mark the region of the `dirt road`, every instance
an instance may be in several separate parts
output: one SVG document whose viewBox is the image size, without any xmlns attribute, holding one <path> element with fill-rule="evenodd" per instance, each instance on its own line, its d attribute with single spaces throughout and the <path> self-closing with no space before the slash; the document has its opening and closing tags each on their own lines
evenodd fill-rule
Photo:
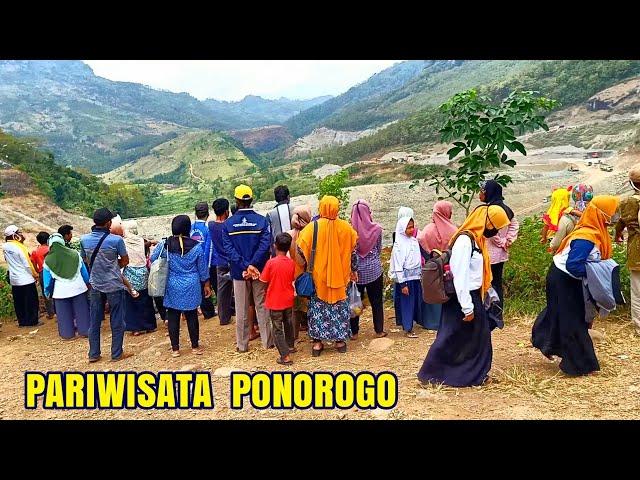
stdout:
<svg viewBox="0 0 640 480">
<path fill-rule="evenodd" d="M 170 358 L 168 339 L 162 326 L 154 333 L 137 337 L 125 336 L 125 350 L 135 352 L 135 356 L 116 365 L 106 360 L 90 365 L 86 359 L 88 346 L 85 339 L 63 341 L 57 335 L 55 321 L 47 321 L 46 325 L 37 329 L 18 329 L 13 323 L 5 324 L 0 331 L 0 418 L 9 419 L 346 419 L 640 419 L 640 337 L 634 337 L 628 315 L 596 323 L 596 328 L 606 334 L 604 341 L 596 345 L 601 371 L 587 377 L 569 378 L 560 373 L 557 364 L 550 362 L 529 345 L 532 318 L 508 318 L 504 329 L 493 333 L 494 358 L 490 382 L 483 386 L 465 389 L 422 387 L 415 376 L 435 336 L 434 332 L 418 329 L 418 339 L 407 339 L 400 333 L 389 333 L 394 345 L 381 353 L 369 349 L 374 330 L 366 310 L 358 340 L 349 342 L 347 354 L 340 354 L 329 346 L 318 359 L 310 356 L 311 342 L 302 336 L 291 368 L 276 365 L 274 350 L 264 350 L 257 340 L 252 342 L 249 354 L 235 353 L 235 325 L 221 327 L 216 320 L 200 321 L 201 339 L 206 353 L 198 358 L 185 349 L 181 358 Z M 246 409 L 233 411 L 229 407 L 229 377 L 213 376 L 215 409 L 207 411 L 177 410 L 24 410 L 24 371 L 133 371 L 202 370 L 214 372 L 221 366 L 248 371 L 393 371 L 399 379 L 399 402 L 393 410 L 299 410 L 287 411 Z M 102 332 L 102 350 L 107 357 L 110 344 L 110 332 L 107 321 Z M 386 327 L 390 332 L 393 326 L 392 312 L 386 311 Z M 182 324 L 181 343 L 186 348 L 186 325 Z"/>
</svg>

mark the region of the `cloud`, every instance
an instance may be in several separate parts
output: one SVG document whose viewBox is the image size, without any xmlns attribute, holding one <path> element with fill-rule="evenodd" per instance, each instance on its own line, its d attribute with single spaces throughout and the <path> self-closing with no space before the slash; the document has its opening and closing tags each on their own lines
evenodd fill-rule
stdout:
<svg viewBox="0 0 640 480">
<path fill-rule="evenodd" d="M 140 83 L 156 88 L 177 92 L 186 92 L 199 99 L 214 98 L 219 100 L 236 101 L 247 95 L 257 95 L 267 98 L 286 97 L 296 99 L 305 99 L 323 95 L 338 95 L 358 83 L 364 81 L 372 75 L 398 62 L 399 60 L 212 60 L 200 61 L 150 60 L 84 60 L 94 71 L 96 75 L 113 80 Z"/>
</svg>

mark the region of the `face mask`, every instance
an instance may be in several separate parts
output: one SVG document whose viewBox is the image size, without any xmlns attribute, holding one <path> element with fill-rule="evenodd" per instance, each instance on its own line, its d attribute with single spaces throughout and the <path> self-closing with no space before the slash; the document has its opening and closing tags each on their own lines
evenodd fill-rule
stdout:
<svg viewBox="0 0 640 480">
<path fill-rule="evenodd" d="M 608 225 L 612 225 L 616 223 L 617 223 L 620 218 L 620 214 L 619 212 L 615 212 L 613 216 L 608 215 L 604 212 L 602 210 L 598 209 L 602 214 L 605 218 L 605 224 Z"/>
<path fill-rule="evenodd" d="M 620 213 L 616 212 L 611 218 L 610 220 L 610 224 L 615 224 L 619 221 L 621 216 Z"/>
</svg>

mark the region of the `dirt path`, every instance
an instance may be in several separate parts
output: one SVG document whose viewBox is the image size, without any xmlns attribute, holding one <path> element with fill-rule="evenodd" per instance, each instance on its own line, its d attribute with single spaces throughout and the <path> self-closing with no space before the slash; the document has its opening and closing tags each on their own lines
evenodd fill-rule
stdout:
<svg viewBox="0 0 640 480">
<path fill-rule="evenodd" d="M 198 176 L 193 172 L 193 166 L 191 162 L 189 164 L 189 169 L 191 176 L 192 176 L 197 179 L 200 180 L 201 183 L 204 183 L 205 181 L 205 180 Z"/>
<path fill-rule="evenodd" d="M 465 389 L 422 387 L 415 376 L 436 334 L 418 328 L 418 339 L 408 339 L 398 332 L 388 334 L 395 343 L 386 351 L 376 353 L 368 348 L 374 334 L 369 316 L 365 311 L 359 340 L 350 342 L 347 354 L 340 354 L 328 347 L 320 358 L 311 358 L 309 339 L 301 337 L 293 367 L 281 367 L 275 363 L 276 355 L 273 350 L 266 351 L 255 340 L 248 355 L 235 353 L 235 325 L 221 327 L 216 321 L 200 321 L 201 338 L 206 351 L 202 357 L 194 357 L 187 349 L 181 358 L 171 358 L 164 326 L 154 333 L 137 337 L 125 336 L 125 348 L 136 355 L 117 365 L 106 360 L 90 365 L 86 361 L 87 341 L 83 339 L 66 342 L 57 337 L 55 321 L 49 321 L 37 330 L 19 329 L 11 322 L 4 325 L 0 332 L 0 418 L 9 419 L 33 418 L 84 419 L 343 419 L 640 419 L 640 338 L 633 336 L 628 315 L 600 322 L 596 328 L 606 333 L 605 340 L 596 346 L 601 368 L 599 373 L 581 378 L 568 378 L 559 372 L 557 365 L 547 360 L 529 344 L 532 318 L 510 318 L 504 330 L 493 332 L 494 359 L 490 382 L 484 386 Z M 399 402 L 392 411 L 338 410 L 296 410 L 292 411 L 258 410 L 248 407 L 241 411 L 229 409 L 229 378 L 213 376 L 215 407 L 212 411 L 76 410 L 45 410 L 25 411 L 23 395 L 24 372 L 28 370 L 45 371 L 160 371 L 196 368 L 213 372 L 220 367 L 232 367 L 247 371 L 278 371 L 290 369 L 294 371 L 393 371 L 399 377 Z M 107 353 L 110 345 L 110 332 L 107 321 L 103 329 L 102 350 Z M 393 327 L 392 312 L 386 311 L 387 330 Z M 186 346 L 186 325 L 182 324 L 181 343 Z"/>
</svg>

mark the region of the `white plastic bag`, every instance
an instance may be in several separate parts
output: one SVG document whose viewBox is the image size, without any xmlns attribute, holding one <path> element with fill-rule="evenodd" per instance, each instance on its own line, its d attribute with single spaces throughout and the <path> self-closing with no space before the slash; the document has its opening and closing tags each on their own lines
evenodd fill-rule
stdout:
<svg viewBox="0 0 640 480">
<path fill-rule="evenodd" d="M 351 282 L 348 296 L 350 309 L 351 318 L 357 317 L 361 315 L 363 310 L 363 305 L 360 293 L 355 282 Z"/>
<path fill-rule="evenodd" d="M 165 294 L 168 275 L 168 251 L 167 249 L 165 258 L 162 258 L 163 251 L 162 250 L 159 256 L 151 265 L 148 280 L 148 295 L 152 297 L 163 297 Z M 165 250 L 166 242 L 162 245 L 162 249 Z"/>
</svg>

